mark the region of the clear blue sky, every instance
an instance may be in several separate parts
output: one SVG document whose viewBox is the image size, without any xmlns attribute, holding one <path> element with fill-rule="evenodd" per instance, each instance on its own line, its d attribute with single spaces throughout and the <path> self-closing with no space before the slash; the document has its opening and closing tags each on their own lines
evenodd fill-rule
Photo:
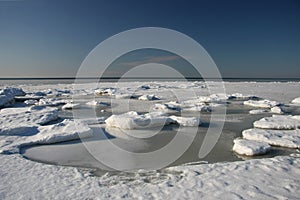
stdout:
<svg viewBox="0 0 300 200">
<path fill-rule="evenodd" d="M 132 28 L 153 26 L 173 29 L 186 34 L 202 44 L 215 61 L 224 77 L 274 77 L 280 78 L 287 77 L 300 78 L 300 0 L 218 0 L 189 1 L 185 0 L 108 0 L 104 1 L 52 0 L 45 1 L 41 0 L 6 1 L 0 0 L 0 77 L 71 77 L 75 75 L 78 68 L 85 57 L 98 43 L 115 34 Z"/>
</svg>

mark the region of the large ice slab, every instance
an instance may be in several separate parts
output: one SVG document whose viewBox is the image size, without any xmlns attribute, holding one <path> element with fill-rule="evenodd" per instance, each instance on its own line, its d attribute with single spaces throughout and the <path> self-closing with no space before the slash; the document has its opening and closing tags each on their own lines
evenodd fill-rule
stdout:
<svg viewBox="0 0 300 200">
<path fill-rule="evenodd" d="M 58 109 L 56 108 L 47 107 L 43 106 L 32 106 L 34 107 L 16 108 L 6 108 L 1 110 L 0 113 L 0 135 L 18 135 L 27 134 L 27 133 L 32 131 L 32 127 L 37 127 L 37 126 L 46 124 L 51 121 L 56 120 L 58 117 Z"/>
<path fill-rule="evenodd" d="M 284 130 L 295 129 L 300 126 L 300 120 L 298 116 L 284 115 L 274 115 L 271 117 L 265 117 L 253 123 L 254 127 L 258 128 L 267 129 L 275 129 Z"/>
<path fill-rule="evenodd" d="M 242 131 L 243 138 L 247 139 L 248 140 L 253 140 L 262 142 L 266 142 L 271 145 L 284 147 L 293 148 L 300 148 L 300 131 L 299 129 L 293 130 L 273 130 L 259 129 L 253 128 L 255 129 L 250 129 Z"/>
<path fill-rule="evenodd" d="M 251 140 L 247 140 L 238 138 L 239 139 L 235 139 L 234 142 L 233 151 L 241 155 L 252 156 L 256 155 L 260 155 L 264 154 L 268 151 L 269 151 L 271 147 L 268 143 L 264 142 L 255 141 Z"/>
<path fill-rule="evenodd" d="M 10 136 L 1 136 L 0 149 L 0 153 L 9 154 L 15 153 L 19 153 L 20 147 L 37 144 L 48 144 L 55 143 L 83 138 L 90 137 L 92 136 L 92 131 L 87 124 L 80 121 L 75 121 L 67 119 L 59 123 L 53 125 L 41 126 L 37 126 L 31 127 L 32 132 L 29 134 L 25 132 L 22 136 L 21 134 Z"/>
</svg>

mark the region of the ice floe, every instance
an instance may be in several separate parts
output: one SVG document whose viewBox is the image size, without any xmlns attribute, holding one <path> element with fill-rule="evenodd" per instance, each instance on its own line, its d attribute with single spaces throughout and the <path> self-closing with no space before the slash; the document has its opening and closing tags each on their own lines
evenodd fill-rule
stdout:
<svg viewBox="0 0 300 200">
<path fill-rule="evenodd" d="M 293 130 L 273 130 L 259 129 L 255 128 L 253 129 L 249 129 L 245 130 L 242 132 L 243 138 L 247 139 L 248 140 L 253 140 L 262 142 L 266 142 L 271 145 L 284 147 L 293 148 L 300 148 L 300 131 L 299 129 Z"/>
<path fill-rule="evenodd" d="M 94 94 L 99 96 L 106 95 L 110 96 L 115 94 L 117 90 L 116 88 L 105 88 L 101 89 L 96 89 L 94 92 Z"/>
<path fill-rule="evenodd" d="M 253 106 L 251 107 L 267 108 L 271 108 L 275 106 L 279 105 L 279 103 L 275 101 L 266 100 L 266 99 L 264 100 L 252 100 L 244 101 L 244 105 Z"/>
<path fill-rule="evenodd" d="M 176 116 L 172 115 L 174 116 L 170 116 L 170 120 L 171 119 L 178 124 L 184 126 L 188 126 L 193 127 L 198 126 L 202 123 L 201 122 L 199 117 L 182 117 Z"/>
<path fill-rule="evenodd" d="M 236 100 L 240 101 L 245 100 L 243 101 L 250 100 L 257 100 L 258 98 L 257 96 L 251 95 L 244 95 L 240 93 L 235 93 L 228 96 L 229 101 L 230 100 Z"/>
<path fill-rule="evenodd" d="M 255 110 L 251 110 L 250 109 L 249 114 L 263 114 L 271 112 L 269 110 L 261 109 L 257 109 Z"/>
<path fill-rule="evenodd" d="M 62 105 L 68 103 L 68 101 L 64 99 L 58 98 L 43 98 L 45 99 L 40 99 L 38 103 L 39 105 L 50 106 L 55 106 Z"/>
<path fill-rule="evenodd" d="M 91 106 L 104 106 L 102 107 L 106 106 L 110 106 L 110 104 L 108 103 L 103 102 L 95 100 L 91 101 L 90 101 L 86 103 L 86 105 Z"/>
<path fill-rule="evenodd" d="M 292 103 L 295 104 L 300 104 L 300 97 L 298 97 L 294 99 L 290 102 Z"/>
<path fill-rule="evenodd" d="M 62 109 L 67 110 L 75 109 L 80 108 L 80 104 L 78 103 L 68 103 L 64 105 L 63 104 Z"/>
<path fill-rule="evenodd" d="M 267 129 L 275 129 L 284 130 L 295 129 L 300 126 L 300 121 L 299 116 L 283 115 L 274 115 L 271 117 L 265 117 L 253 123 L 254 127 L 258 128 Z"/>
<path fill-rule="evenodd" d="M 138 100 L 150 101 L 153 100 L 159 100 L 161 99 L 157 96 L 152 94 L 151 95 L 147 94 L 145 95 L 143 95 L 138 98 Z"/>
<path fill-rule="evenodd" d="M 38 104 L 38 100 L 31 99 L 29 100 L 25 100 L 24 103 L 28 105 L 37 105 Z"/>
<path fill-rule="evenodd" d="M 122 129 L 143 129 L 147 128 L 147 129 L 155 127 L 161 127 L 172 123 L 176 123 L 183 126 L 199 126 L 201 122 L 199 118 L 195 117 L 186 117 L 172 116 L 168 116 L 164 113 L 160 112 L 152 112 L 144 114 L 138 114 L 137 112 L 131 111 L 126 113 L 118 115 L 113 115 L 109 117 L 109 118 L 105 120 L 106 125 L 112 127 L 116 127 Z"/>
<path fill-rule="evenodd" d="M 169 118 L 166 114 L 159 112 L 153 112 L 142 115 L 138 114 L 137 112 L 131 111 L 126 113 L 118 115 L 113 115 L 106 119 L 105 122 L 107 126 L 116 127 L 122 129 L 138 129 L 145 128 L 158 127 L 163 126 L 170 123 L 170 119 Z"/>
<path fill-rule="evenodd" d="M 247 140 L 238 138 L 234 140 L 233 152 L 234 151 L 241 155 L 252 156 L 256 155 L 260 155 L 264 154 L 271 149 L 271 147 L 268 143 L 264 142 L 257 141 L 251 140 Z"/>
<path fill-rule="evenodd" d="M 284 114 L 284 112 L 280 106 L 274 106 L 276 107 L 272 107 L 270 111 L 271 113 L 280 114 Z"/>
</svg>

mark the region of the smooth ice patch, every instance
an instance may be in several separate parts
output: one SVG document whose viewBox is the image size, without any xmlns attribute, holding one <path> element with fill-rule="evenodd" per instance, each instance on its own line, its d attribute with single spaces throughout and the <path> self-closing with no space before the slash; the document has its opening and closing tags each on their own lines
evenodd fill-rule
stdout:
<svg viewBox="0 0 300 200">
<path fill-rule="evenodd" d="M 239 139 L 240 138 L 234 140 L 233 152 L 234 151 L 241 155 L 252 156 L 256 155 L 260 155 L 264 154 L 268 151 L 269 151 L 271 147 L 268 143 L 264 142 L 255 141 L 251 140 Z"/>
<path fill-rule="evenodd" d="M 300 131 L 299 129 L 293 130 L 271 130 L 259 129 L 253 128 L 255 129 L 250 129 L 242 131 L 243 138 L 247 139 L 248 140 L 253 140 L 262 142 L 266 142 L 271 145 L 284 147 L 293 148 L 300 148 Z"/>
</svg>

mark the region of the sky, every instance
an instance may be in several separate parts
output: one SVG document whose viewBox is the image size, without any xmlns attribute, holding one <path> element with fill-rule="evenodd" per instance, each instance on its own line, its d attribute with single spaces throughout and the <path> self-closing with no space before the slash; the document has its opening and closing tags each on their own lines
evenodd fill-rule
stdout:
<svg viewBox="0 0 300 200">
<path fill-rule="evenodd" d="M 178 31 L 187 35 L 203 46 L 215 62 L 222 76 L 226 78 L 300 78 L 300 0 L 198 0 L 194 1 L 182 0 L 85 0 L 0 0 L 0 78 L 43 77 L 74 77 L 81 64 L 90 51 L 101 42 L 114 35 L 130 29 L 142 27 L 162 27 Z M 111 76 L 118 76 L 118 70 L 125 70 L 127 62 L 136 63 L 141 60 L 148 61 L 157 61 L 184 69 L 186 63 L 178 58 L 177 63 L 173 55 L 151 51 L 145 53 L 135 53 L 115 64 L 119 66 L 107 74 Z"/>
</svg>

